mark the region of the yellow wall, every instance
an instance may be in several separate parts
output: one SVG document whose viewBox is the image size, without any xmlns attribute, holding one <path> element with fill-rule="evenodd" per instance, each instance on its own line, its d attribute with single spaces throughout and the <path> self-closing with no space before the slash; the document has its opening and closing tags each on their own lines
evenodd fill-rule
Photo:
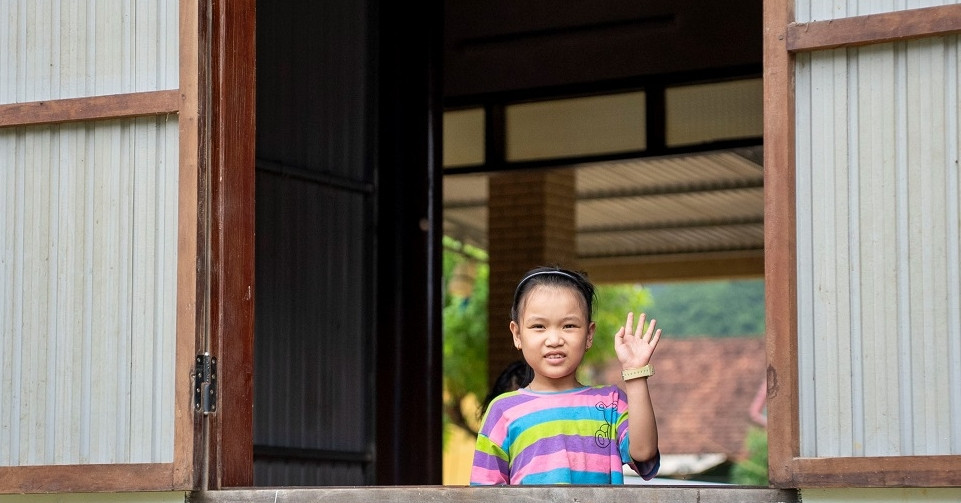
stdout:
<svg viewBox="0 0 961 503">
<path fill-rule="evenodd" d="M 800 500 L 806 503 L 841 503 L 894 502 L 957 503 L 961 500 L 961 488 L 898 488 L 894 489 L 882 488 L 845 488 L 841 489 L 802 489 Z"/>
<path fill-rule="evenodd" d="M 469 485 L 470 473 L 476 440 L 476 438 L 458 427 L 448 424 L 445 431 L 446 437 L 443 455 L 443 468 L 442 481 L 443 485 Z M 476 416 L 480 406 L 479 401 L 471 394 L 462 401 L 461 408 L 465 419 L 477 430 L 480 426 L 480 421 Z"/>
</svg>

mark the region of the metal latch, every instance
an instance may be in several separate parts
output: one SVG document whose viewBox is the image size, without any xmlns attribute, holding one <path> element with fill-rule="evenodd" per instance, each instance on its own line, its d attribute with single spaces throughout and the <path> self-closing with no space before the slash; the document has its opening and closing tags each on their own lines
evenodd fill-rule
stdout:
<svg viewBox="0 0 961 503">
<path fill-rule="evenodd" d="M 205 352 L 205 353 L 197 355 L 195 363 L 194 388 L 194 399 L 195 411 L 205 414 L 216 412 L 216 402 L 217 388 L 216 384 L 217 372 L 217 363 L 216 358 Z"/>
</svg>

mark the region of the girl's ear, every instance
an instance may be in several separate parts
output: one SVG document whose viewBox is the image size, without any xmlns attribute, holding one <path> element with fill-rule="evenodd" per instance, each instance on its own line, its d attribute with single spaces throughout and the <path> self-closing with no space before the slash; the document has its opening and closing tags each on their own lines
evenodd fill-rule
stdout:
<svg viewBox="0 0 961 503">
<path fill-rule="evenodd" d="M 520 333 L 519 326 L 513 319 L 510 323 L 510 329 L 512 336 L 515 348 L 519 350 L 522 348 L 520 337 Z"/>
<path fill-rule="evenodd" d="M 593 343 L 593 339 L 596 328 L 596 323 L 592 321 L 589 325 L 588 330 L 586 342 L 586 348 L 589 349 Z"/>
</svg>

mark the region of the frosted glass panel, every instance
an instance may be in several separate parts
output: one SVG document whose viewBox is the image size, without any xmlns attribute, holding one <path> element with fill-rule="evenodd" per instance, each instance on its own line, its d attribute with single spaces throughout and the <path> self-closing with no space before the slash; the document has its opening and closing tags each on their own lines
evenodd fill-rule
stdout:
<svg viewBox="0 0 961 503">
<path fill-rule="evenodd" d="M 507 144 L 507 160 L 518 161 L 638 151 L 646 148 L 645 92 L 634 92 L 620 94 L 519 104 L 506 107 Z"/>
<path fill-rule="evenodd" d="M 763 88 L 761 79 L 744 80 L 668 88 L 665 93 L 666 107 L 666 142 L 669 147 L 697 144 L 730 139 L 759 138 L 763 135 Z"/>
<path fill-rule="evenodd" d="M 485 116 L 483 109 L 471 109 L 444 112 L 443 121 L 443 167 L 482 165 L 485 161 Z"/>
<path fill-rule="evenodd" d="M 175 115 L 82 124 L 0 129 L 0 390 L 0 466 L 71 464 L 173 462 L 174 380 L 178 221 L 178 122 Z"/>
</svg>

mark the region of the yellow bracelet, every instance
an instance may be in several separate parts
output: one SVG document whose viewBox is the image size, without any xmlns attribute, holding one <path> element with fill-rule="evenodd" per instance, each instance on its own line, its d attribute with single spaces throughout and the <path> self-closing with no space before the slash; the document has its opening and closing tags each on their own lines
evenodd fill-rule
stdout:
<svg viewBox="0 0 961 503">
<path fill-rule="evenodd" d="M 622 370 L 622 378 L 626 381 L 639 378 L 646 378 L 654 374 L 654 368 L 650 363 L 639 368 L 627 369 Z"/>
</svg>

